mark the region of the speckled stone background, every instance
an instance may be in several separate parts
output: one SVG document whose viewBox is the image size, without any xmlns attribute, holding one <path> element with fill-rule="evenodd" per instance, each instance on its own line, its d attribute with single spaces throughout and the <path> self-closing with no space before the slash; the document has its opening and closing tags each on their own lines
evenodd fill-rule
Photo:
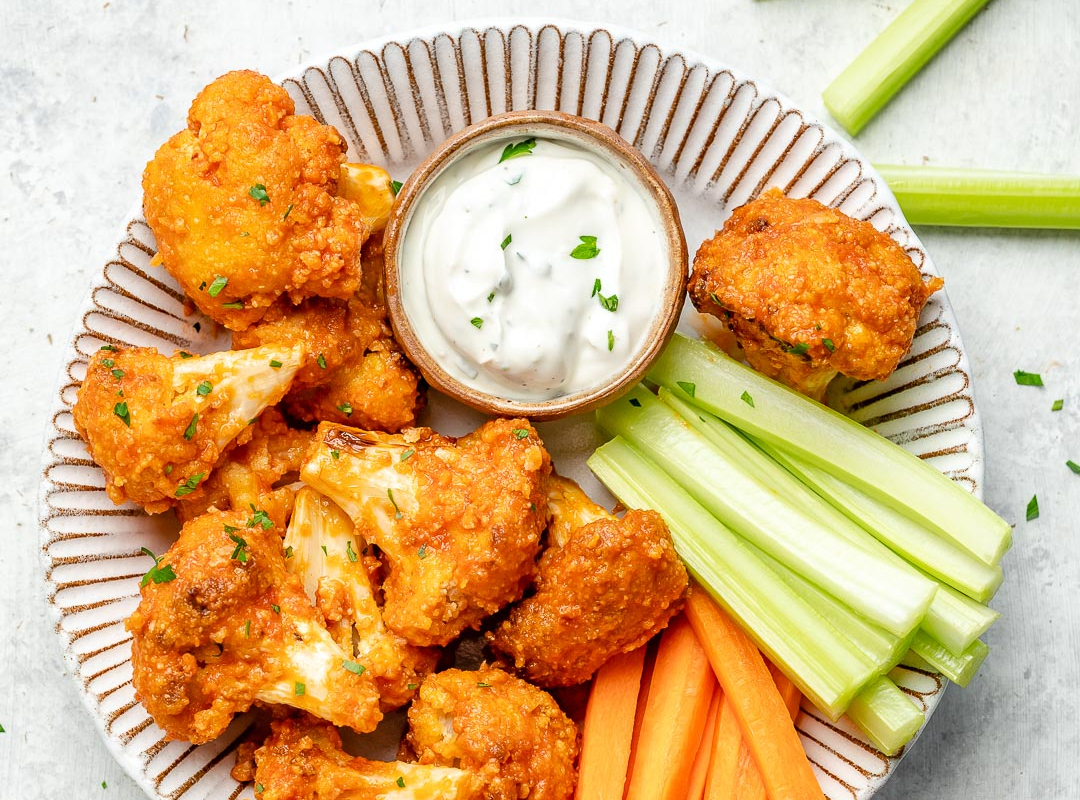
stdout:
<svg viewBox="0 0 1080 800">
<path fill-rule="evenodd" d="M 35 508 L 42 433 L 66 338 L 92 273 L 111 251 L 120 219 L 139 198 L 140 170 L 157 145 L 181 126 L 196 90 L 229 68 L 250 67 L 276 75 L 308 59 L 374 36 L 446 19 L 545 14 L 614 21 L 722 59 L 769 80 L 804 107 L 824 117 L 821 89 L 906 2 L 868 0 L 615 0 L 523 2 L 490 0 L 305 3 L 236 2 L 170 3 L 1 0 L 0 5 L 0 320 L 5 352 L 0 392 L 0 518 L 0 726 L 0 798 L 108 797 L 133 800 L 143 795 L 112 761 L 79 701 L 45 612 Z M 1080 798 L 1080 641 L 1080 480 L 1064 464 L 1080 457 L 1080 233 L 919 229 L 946 282 L 972 362 L 986 436 L 986 500 L 1016 526 L 1014 546 L 1005 561 L 1007 581 L 993 603 L 1005 616 L 987 637 L 992 653 L 969 689 L 950 689 L 930 726 L 882 794 L 882 800 Z M 950 165 L 1080 174 L 1080 3 L 1075 0 L 995 0 L 855 141 L 864 154 L 879 162 Z M 1011 373 L 1018 368 L 1042 373 L 1046 388 L 1017 387 Z M 1025 523 L 1024 507 L 1037 492 L 1041 518 Z M 1064 398 L 1064 411 L 1050 412 L 1056 398 Z"/>
</svg>

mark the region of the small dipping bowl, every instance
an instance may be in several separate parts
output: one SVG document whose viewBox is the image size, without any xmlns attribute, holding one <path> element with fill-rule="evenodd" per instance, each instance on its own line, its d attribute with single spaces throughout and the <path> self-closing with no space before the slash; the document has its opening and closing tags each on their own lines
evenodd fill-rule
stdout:
<svg viewBox="0 0 1080 800">
<path fill-rule="evenodd" d="M 472 408 L 491 415 L 547 420 L 584 412 L 609 403 L 640 381 L 675 331 L 683 306 L 688 270 L 688 252 L 678 210 L 670 191 L 647 159 L 609 127 L 595 121 L 554 111 L 516 111 L 493 116 L 462 130 L 444 141 L 414 172 L 399 190 L 384 236 L 385 290 L 391 325 L 405 352 L 432 387 Z M 432 353 L 406 309 L 409 286 L 401 271 L 411 222 L 424 201 L 427 190 L 446 169 L 477 148 L 504 142 L 519 141 L 530 138 L 543 139 L 578 147 L 606 163 L 627 179 L 656 214 L 662 256 L 655 269 L 664 271 L 661 290 L 646 332 L 621 368 L 594 385 L 549 399 L 538 400 L 514 398 L 512 389 L 496 392 L 482 390 L 452 374 Z"/>
</svg>

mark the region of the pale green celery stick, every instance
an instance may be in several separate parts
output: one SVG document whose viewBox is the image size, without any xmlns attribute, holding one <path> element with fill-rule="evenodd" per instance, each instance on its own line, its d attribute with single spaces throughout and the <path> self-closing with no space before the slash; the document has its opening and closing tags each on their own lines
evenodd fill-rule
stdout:
<svg viewBox="0 0 1080 800">
<path fill-rule="evenodd" d="M 874 663 L 881 665 L 879 674 L 883 674 L 897 664 L 902 656 L 909 650 L 911 640 L 914 634 L 900 638 L 866 621 L 862 617 L 749 542 L 744 540 L 744 545 L 787 584 L 805 601 L 847 638 Z"/>
<path fill-rule="evenodd" d="M 919 225 L 967 226 L 1063 229 L 1080 229 L 1080 176 L 1061 176 L 1013 172 L 921 166 L 875 165 L 895 195 L 909 223 Z"/>
<path fill-rule="evenodd" d="M 848 708 L 847 715 L 882 753 L 893 756 L 912 739 L 925 722 L 925 716 L 922 710 L 887 677 L 881 676 L 859 693 Z"/>
<path fill-rule="evenodd" d="M 737 455 L 740 465 L 778 493 L 799 504 L 801 508 L 840 534 L 935 582 L 938 586 L 921 627 L 959 656 L 999 618 L 1000 614 L 965 596 L 906 561 L 875 538 L 869 536 L 864 528 L 821 497 L 765 452 L 770 446 L 738 431 L 713 415 L 682 400 L 662 386 L 658 397 L 717 446 Z M 983 570 L 1000 569 L 988 567 L 974 560 Z M 897 514 L 886 507 L 880 506 L 892 514 Z"/>
<path fill-rule="evenodd" d="M 823 92 L 824 103 L 834 117 L 853 137 L 989 0 L 913 0 L 848 66 Z"/>
<path fill-rule="evenodd" d="M 637 387 L 625 397 L 597 411 L 598 424 L 611 435 L 621 435 L 667 472 L 721 522 L 874 623 L 903 638 L 920 624 L 937 586 L 845 539 L 746 472 L 737 458 L 721 450 L 645 389 Z"/>
<path fill-rule="evenodd" d="M 951 542 L 846 482 L 811 464 L 807 460 L 757 439 L 763 450 L 783 465 L 839 510 L 864 528 L 889 548 L 920 568 L 979 602 L 986 603 L 991 599 L 1003 580 L 1001 565 L 990 566 Z"/>
<path fill-rule="evenodd" d="M 623 504 L 632 508 L 652 508 L 661 514 L 668 525 L 676 548 L 691 574 L 744 628 L 760 649 L 795 682 L 802 693 L 832 719 L 838 719 L 856 694 L 880 669 L 750 552 L 733 533 L 715 519 L 667 475 L 624 440 L 616 437 L 598 449 L 588 460 L 589 467 Z"/>
<path fill-rule="evenodd" d="M 943 534 L 987 564 L 996 566 L 1011 543 L 1011 526 L 978 500 L 925 462 L 864 426 L 799 394 L 741 364 L 711 346 L 676 334 L 648 373 L 649 379 L 753 436 L 799 456 L 834 475 L 844 479 L 898 511 Z M 693 397 L 680 386 L 680 382 L 694 387 Z M 742 398 L 744 394 L 753 400 L 753 406 Z"/>
<path fill-rule="evenodd" d="M 952 654 L 941 644 L 924 631 L 919 631 L 913 639 L 911 649 L 934 669 L 958 685 L 966 687 L 987 656 L 989 649 L 980 639 L 975 642 L 959 657 Z"/>
</svg>

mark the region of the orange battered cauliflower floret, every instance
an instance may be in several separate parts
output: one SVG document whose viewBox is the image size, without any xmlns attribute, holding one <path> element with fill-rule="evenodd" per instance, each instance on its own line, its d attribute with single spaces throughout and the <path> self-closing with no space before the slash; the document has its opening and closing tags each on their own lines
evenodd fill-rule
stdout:
<svg viewBox="0 0 1080 800">
<path fill-rule="evenodd" d="M 258 320 L 275 300 L 285 293 L 293 303 L 312 296 L 348 298 L 360 284 L 360 248 L 369 230 L 357 203 L 335 195 L 346 144 L 336 130 L 308 116 L 294 115 L 295 105 L 285 90 L 256 72 L 236 70 L 217 79 L 202 90 L 189 108 L 188 128 L 175 135 L 158 150 L 143 174 L 144 212 L 157 241 L 161 262 L 203 314 L 237 331 Z"/>
<path fill-rule="evenodd" d="M 421 685 L 419 697 L 409 709 L 409 730 L 403 749 L 412 751 L 420 764 L 455 765 L 474 774 L 481 786 L 481 796 L 487 800 L 569 800 L 574 794 L 577 776 L 575 766 L 578 749 L 578 729 L 547 693 L 496 668 L 484 667 L 475 671 L 452 669 L 431 676 Z"/>
<path fill-rule="evenodd" d="M 943 286 L 940 278 L 925 280 L 904 250 L 884 232 L 813 200 L 787 198 L 774 188 L 734 211 L 720 232 L 702 244 L 695 257 L 688 291 L 697 309 L 726 319 L 752 367 L 820 401 L 829 382 L 838 372 L 860 380 L 883 380 L 889 376 L 909 349 L 922 308 L 931 294 Z"/>
</svg>

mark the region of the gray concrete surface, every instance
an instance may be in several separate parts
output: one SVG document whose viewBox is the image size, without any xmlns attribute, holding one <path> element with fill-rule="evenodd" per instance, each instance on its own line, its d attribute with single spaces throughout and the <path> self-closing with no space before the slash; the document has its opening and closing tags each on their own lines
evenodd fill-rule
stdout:
<svg viewBox="0 0 1080 800">
<path fill-rule="evenodd" d="M 35 506 L 42 435 L 65 340 L 92 273 L 110 252 L 122 216 L 139 198 L 140 169 L 158 144 L 181 126 L 190 99 L 203 84 L 232 67 L 252 67 L 276 75 L 309 58 L 373 36 L 445 19 L 546 14 L 616 21 L 763 75 L 797 102 L 821 115 L 820 90 L 906 2 L 861 0 L 713 0 L 686 4 L 672 0 L 549 0 L 543 4 L 500 0 L 284 3 L 248 2 L 167 3 L 2 0 L 0 10 L 0 325 L 5 346 L 0 394 L 0 513 L 5 522 L 0 548 L 0 726 L 0 798 L 109 797 L 132 800 L 143 796 L 109 757 L 65 672 L 57 639 L 45 617 Z M 880 796 L 884 800 L 1080 797 L 1077 685 L 1080 681 L 1075 590 L 1080 583 L 1080 478 L 1065 467 L 1066 458 L 1080 461 L 1080 233 L 923 229 L 918 232 L 944 275 L 972 361 L 986 433 L 988 503 L 1017 526 L 1004 586 L 994 604 L 1005 616 L 987 637 L 993 652 L 970 688 L 949 690 L 929 729 Z M 856 139 L 861 151 L 878 162 L 924 163 L 1080 174 L 1080 5 L 1074 0 L 996 0 Z M 1018 368 L 1042 373 L 1047 385 L 1042 389 L 1015 386 L 1011 373 Z M 1037 492 L 1043 515 L 1025 523 L 1024 507 Z M 1049 411 L 1056 398 L 1065 399 L 1064 411 Z"/>
</svg>

